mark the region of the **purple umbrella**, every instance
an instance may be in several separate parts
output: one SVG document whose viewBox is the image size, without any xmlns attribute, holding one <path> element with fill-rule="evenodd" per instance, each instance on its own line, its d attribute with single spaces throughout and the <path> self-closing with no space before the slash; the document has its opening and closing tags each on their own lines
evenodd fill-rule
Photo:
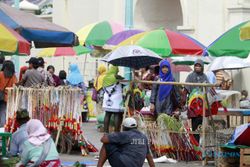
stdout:
<svg viewBox="0 0 250 167">
<path fill-rule="evenodd" d="M 114 35 L 108 40 L 107 40 L 106 44 L 109 45 L 117 45 L 121 42 L 132 36 L 137 34 L 143 32 L 142 30 L 125 30 L 127 31 L 122 31 L 117 33 Z"/>
</svg>

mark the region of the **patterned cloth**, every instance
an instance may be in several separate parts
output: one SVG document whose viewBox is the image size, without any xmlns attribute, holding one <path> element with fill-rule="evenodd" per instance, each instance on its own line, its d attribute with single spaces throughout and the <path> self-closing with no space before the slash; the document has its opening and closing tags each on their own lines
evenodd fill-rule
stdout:
<svg viewBox="0 0 250 167">
<path fill-rule="evenodd" d="M 38 67 L 37 69 L 44 77 L 44 79 L 47 85 L 52 86 L 54 86 L 55 85 L 54 80 L 52 74 L 47 71 L 43 70 L 45 69 L 41 67 Z"/>
</svg>

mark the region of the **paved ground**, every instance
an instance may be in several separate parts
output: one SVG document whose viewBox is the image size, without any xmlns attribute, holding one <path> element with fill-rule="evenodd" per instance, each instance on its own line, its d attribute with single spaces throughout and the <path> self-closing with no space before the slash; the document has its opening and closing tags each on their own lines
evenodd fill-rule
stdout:
<svg viewBox="0 0 250 167">
<path fill-rule="evenodd" d="M 60 157 L 63 162 L 68 162 L 68 164 L 78 161 L 87 163 L 90 166 L 96 166 L 97 161 L 95 159 L 95 155 L 98 155 L 98 153 L 96 153 L 89 155 L 85 157 L 81 156 L 80 153 L 76 153 L 68 155 L 66 154 L 61 154 Z M 91 142 L 99 149 L 101 148 L 101 144 L 100 139 L 103 134 L 97 131 L 96 128 L 95 123 L 84 123 L 84 125 L 83 126 L 85 135 L 90 142 Z M 179 162 L 175 164 L 171 163 L 160 163 L 156 164 L 156 167 L 163 167 L 167 166 L 168 167 L 190 167 L 201 166 L 201 162 L 187 162 L 189 163 L 183 162 Z M 148 166 L 146 162 L 144 166 Z M 109 166 L 107 162 L 106 166 Z"/>
</svg>

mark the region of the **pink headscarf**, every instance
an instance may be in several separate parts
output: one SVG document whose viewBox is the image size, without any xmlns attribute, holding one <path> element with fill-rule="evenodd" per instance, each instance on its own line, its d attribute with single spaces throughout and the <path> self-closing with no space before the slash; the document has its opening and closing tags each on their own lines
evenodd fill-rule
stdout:
<svg viewBox="0 0 250 167">
<path fill-rule="evenodd" d="M 29 142 L 37 146 L 39 146 L 50 138 L 50 136 L 47 131 L 47 130 L 44 126 L 40 120 L 36 119 L 32 119 L 27 122 L 27 132 L 29 137 L 28 140 Z"/>
</svg>

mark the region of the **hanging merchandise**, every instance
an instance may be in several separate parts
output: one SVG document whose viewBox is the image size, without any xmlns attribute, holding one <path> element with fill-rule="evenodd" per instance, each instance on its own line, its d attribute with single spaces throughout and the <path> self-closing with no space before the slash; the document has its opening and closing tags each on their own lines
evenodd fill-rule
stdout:
<svg viewBox="0 0 250 167">
<path fill-rule="evenodd" d="M 201 160 L 201 152 L 197 142 L 195 144 L 193 135 L 189 133 L 188 129 L 185 124 L 181 121 L 176 119 L 176 118 L 169 116 L 165 114 L 162 114 L 158 116 L 157 120 L 157 124 L 155 123 L 144 123 L 145 127 L 143 127 L 145 133 L 150 141 L 151 149 L 153 154 L 158 157 L 165 155 L 168 157 L 166 158 L 171 158 L 182 161 L 190 161 Z"/>
<path fill-rule="evenodd" d="M 7 112 L 5 130 L 9 132 L 14 132 L 18 125 L 16 124 L 15 117 L 17 109 L 24 108 L 28 110 L 30 118 L 35 119 L 39 119 L 47 128 L 53 137 L 59 136 L 59 145 L 63 146 L 64 139 L 70 136 L 70 143 L 66 143 L 72 145 L 77 141 L 81 146 L 86 145 L 85 147 L 81 147 L 83 153 L 84 152 L 95 151 L 95 149 L 89 150 L 89 148 L 95 147 L 84 138 L 81 126 L 82 125 L 81 120 L 82 120 L 81 113 L 81 102 L 82 96 L 81 89 L 77 88 L 65 87 L 57 87 L 35 88 L 13 87 L 15 88 L 8 89 L 8 95 Z"/>
</svg>

